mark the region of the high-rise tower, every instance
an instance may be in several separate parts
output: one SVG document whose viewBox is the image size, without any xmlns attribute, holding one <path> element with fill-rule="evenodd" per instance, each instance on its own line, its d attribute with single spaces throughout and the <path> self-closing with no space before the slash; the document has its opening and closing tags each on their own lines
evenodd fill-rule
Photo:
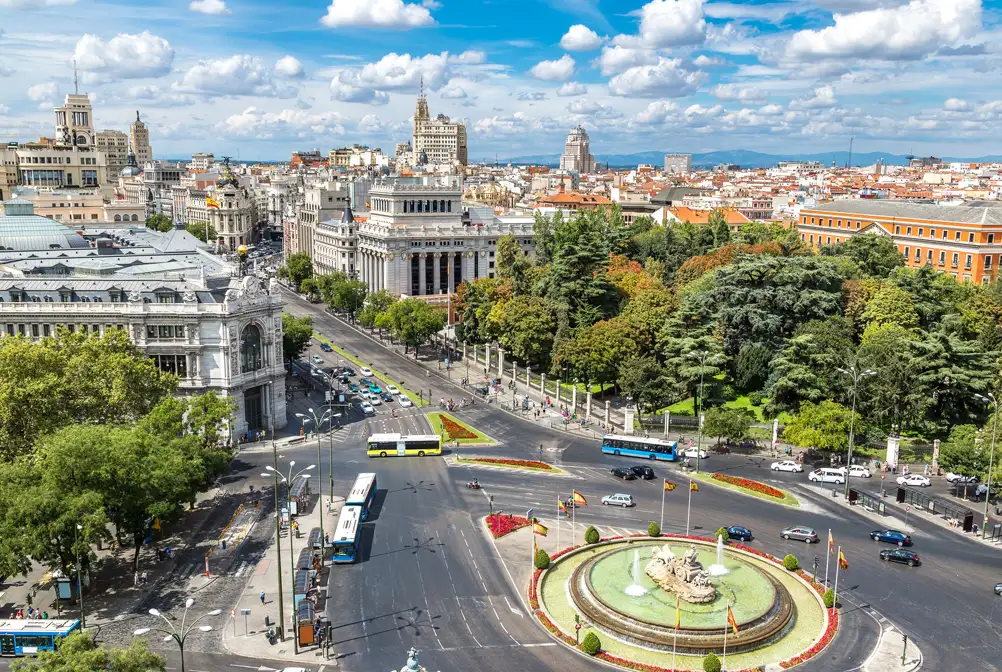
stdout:
<svg viewBox="0 0 1002 672">
<path fill-rule="evenodd" d="M 136 121 L 130 125 L 130 143 L 139 164 L 144 165 L 153 159 L 151 147 L 149 143 L 149 133 L 146 124 L 141 121 L 139 111 L 136 112 Z"/>
<path fill-rule="evenodd" d="M 448 116 L 441 114 L 431 119 L 422 79 L 414 116 L 412 151 L 414 165 L 433 164 L 447 164 L 458 163 L 465 166 L 468 162 L 467 133 L 465 124 L 461 122 L 451 122 Z"/>
<path fill-rule="evenodd" d="M 593 172 L 595 166 L 594 157 L 590 153 L 590 142 L 588 134 L 582 126 L 577 126 L 567 135 L 564 154 L 560 157 L 560 169 L 581 173 Z"/>
</svg>

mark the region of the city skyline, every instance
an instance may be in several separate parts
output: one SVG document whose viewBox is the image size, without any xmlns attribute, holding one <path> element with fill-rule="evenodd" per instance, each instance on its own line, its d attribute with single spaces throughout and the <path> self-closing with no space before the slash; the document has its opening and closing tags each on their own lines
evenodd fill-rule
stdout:
<svg viewBox="0 0 1002 672">
<path fill-rule="evenodd" d="M 367 142 L 391 153 L 394 143 L 410 140 L 414 101 L 423 77 L 431 112 L 467 122 L 470 160 L 501 154 L 559 154 L 568 131 L 579 124 L 588 131 L 596 155 L 654 150 L 693 152 L 738 149 L 775 153 L 810 153 L 845 149 L 854 135 L 856 151 L 977 156 L 1002 152 L 1002 142 L 995 144 L 1002 104 L 988 93 L 996 84 L 999 2 L 923 0 L 880 2 L 876 10 L 852 0 L 817 0 L 812 3 L 703 2 L 699 0 L 633 0 L 625 5 L 597 0 L 517 0 L 495 3 L 314 0 L 280 8 L 253 0 L 154 0 L 141 8 L 116 0 L 0 0 L 6 18 L 0 33 L 1 141 L 24 141 L 51 134 L 52 107 L 74 90 L 73 60 L 77 66 L 80 91 L 91 94 L 97 128 L 127 131 L 139 108 L 158 156 L 180 156 L 203 150 L 265 160 L 285 159 L 293 151 Z M 93 19 L 114 16 L 107 29 Z"/>
</svg>

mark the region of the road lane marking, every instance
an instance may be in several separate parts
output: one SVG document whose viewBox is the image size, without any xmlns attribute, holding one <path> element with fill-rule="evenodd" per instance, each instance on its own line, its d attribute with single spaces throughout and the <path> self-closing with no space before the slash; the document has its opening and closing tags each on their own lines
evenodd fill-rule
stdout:
<svg viewBox="0 0 1002 672">
<path fill-rule="evenodd" d="M 524 617 L 522 611 L 512 606 L 508 600 L 507 596 L 503 596 L 506 603 L 508 607 L 511 612 L 516 614 L 520 617 Z"/>
</svg>

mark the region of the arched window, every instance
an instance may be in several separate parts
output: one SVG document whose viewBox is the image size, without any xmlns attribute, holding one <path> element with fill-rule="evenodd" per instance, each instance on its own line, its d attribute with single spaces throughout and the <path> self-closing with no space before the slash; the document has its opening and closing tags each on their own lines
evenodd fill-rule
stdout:
<svg viewBox="0 0 1002 672">
<path fill-rule="evenodd" d="M 423 202 L 419 201 L 417 203 L 417 212 L 422 212 L 422 203 Z"/>
<path fill-rule="evenodd" d="M 138 216 L 137 214 L 133 214 L 131 217 L 131 221 L 138 221 Z"/>
<path fill-rule="evenodd" d="M 243 331 L 241 338 L 241 373 L 247 373 L 252 372 L 262 368 L 263 362 L 262 352 L 261 333 L 260 329 L 254 325 L 248 325 Z"/>
<path fill-rule="evenodd" d="M 122 220 L 122 219 L 121 215 L 116 214 L 114 217 L 114 221 L 117 222 L 121 222 Z"/>
<path fill-rule="evenodd" d="M 408 212 L 408 203 L 405 199 L 405 201 L 403 201 L 403 212 L 406 213 Z"/>
<path fill-rule="evenodd" d="M 447 211 L 450 212 L 451 212 L 451 200 L 447 202 Z"/>
<path fill-rule="evenodd" d="M 443 200 L 441 200 L 440 208 L 440 212 L 446 212 L 446 202 L 443 198 Z"/>
<path fill-rule="evenodd" d="M 429 198 L 427 201 L 426 199 L 425 211 L 427 212 L 431 212 L 431 202 Z"/>
<path fill-rule="evenodd" d="M 437 201 L 432 201 L 432 211 L 434 212 L 438 212 L 438 201 L 436 200 Z"/>
</svg>

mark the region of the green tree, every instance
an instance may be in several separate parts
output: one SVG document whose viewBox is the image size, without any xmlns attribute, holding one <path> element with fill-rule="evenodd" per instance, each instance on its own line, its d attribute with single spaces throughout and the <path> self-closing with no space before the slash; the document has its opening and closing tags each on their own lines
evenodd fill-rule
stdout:
<svg viewBox="0 0 1002 672">
<path fill-rule="evenodd" d="M 827 256 L 840 256 L 850 259 L 856 263 L 863 274 L 868 277 L 885 278 L 895 269 L 904 266 L 904 259 L 892 238 L 873 234 L 852 236 L 844 242 L 822 247 L 821 254 Z"/>
<path fill-rule="evenodd" d="M 515 296 L 526 294 L 529 290 L 528 281 L 528 270 L 532 265 L 521 246 L 513 234 L 508 234 L 497 239 L 496 253 L 495 276 L 502 281 L 511 283 L 512 291 Z"/>
<path fill-rule="evenodd" d="M 380 290 L 366 296 L 364 306 L 357 316 L 358 322 L 367 328 L 371 329 L 377 326 L 377 321 L 379 316 L 388 312 L 390 307 L 398 300 L 385 290 Z"/>
<path fill-rule="evenodd" d="M 531 364 L 538 370 L 547 368 L 553 346 L 556 324 L 555 315 L 545 299 L 535 297 L 518 295 L 503 304 L 499 321 L 500 333 L 498 339 L 506 353 L 510 353 L 517 360 Z"/>
<path fill-rule="evenodd" d="M 785 425 L 784 438 L 795 445 L 803 447 L 812 447 L 825 452 L 843 452 L 847 450 L 850 421 L 850 409 L 829 399 L 819 403 L 805 402 L 800 406 L 800 411 Z M 858 437 L 864 433 L 861 416 L 857 413 L 855 420 L 855 433 Z"/>
<path fill-rule="evenodd" d="M 652 355 L 644 356 L 631 356 L 623 360 L 619 367 L 617 378 L 618 383 L 622 391 L 627 395 L 632 398 L 642 415 L 645 408 L 655 410 L 669 404 L 672 397 L 673 389 L 671 382 L 664 374 L 664 368 Z"/>
<path fill-rule="evenodd" d="M 366 298 L 368 294 L 368 286 L 365 282 L 358 280 L 347 280 L 336 283 L 330 292 L 328 304 L 331 309 L 352 314 L 364 307 Z"/>
<path fill-rule="evenodd" d="M 703 398 L 712 397 L 718 381 L 716 377 L 723 372 L 728 360 L 723 353 L 719 341 L 714 337 L 693 331 L 684 330 L 679 325 L 670 323 L 666 331 L 672 334 L 665 337 L 663 341 L 663 351 L 665 359 L 665 373 L 671 381 L 675 381 L 677 393 L 680 398 L 693 398 L 693 415 L 699 407 L 700 382 L 703 382 Z"/>
<path fill-rule="evenodd" d="M 543 548 L 538 548 L 534 558 L 534 565 L 536 569 L 546 569 L 549 567 L 551 559 L 548 553 Z"/>
<path fill-rule="evenodd" d="M 606 277 L 606 266 L 609 257 L 610 247 L 606 238 L 606 225 L 599 213 L 579 211 L 571 219 L 555 229 L 553 259 L 550 271 L 546 278 L 545 294 L 553 304 L 565 306 L 570 320 L 569 326 L 589 326 L 612 313 L 616 296 L 615 290 Z"/>
<path fill-rule="evenodd" d="M 859 407 L 869 419 L 888 429 L 893 425 L 906 429 L 921 426 L 925 414 L 932 401 L 928 388 L 919 381 L 925 367 L 917 348 L 918 336 L 912 331 L 893 323 L 878 324 L 874 323 L 865 330 L 857 352 L 856 363 L 861 370 L 870 370 L 875 373 L 861 382 Z M 848 387 L 842 397 L 849 404 Z"/>
<path fill-rule="evenodd" d="M 584 536 L 585 543 L 590 545 L 596 543 L 600 540 L 600 536 L 598 530 L 593 526 L 589 525 L 586 529 Z"/>
<path fill-rule="evenodd" d="M 705 416 L 703 433 L 708 436 L 717 437 L 717 442 L 724 438 L 739 442 L 747 437 L 754 418 L 747 409 L 737 408 L 714 407 L 704 410 Z"/>
<path fill-rule="evenodd" d="M 944 470 L 968 476 L 977 476 L 982 479 L 987 475 L 991 435 L 989 430 L 987 437 L 987 441 L 983 440 L 979 431 L 975 425 L 959 425 L 952 428 L 947 439 L 941 446 L 939 458 L 939 464 Z"/>
<path fill-rule="evenodd" d="M 773 354 L 765 347 L 759 344 L 750 343 L 742 346 L 737 353 L 732 362 L 732 376 L 735 388 L 740 391 L 746 393 L 762 389 L 769 375 L 769 365 Z"/>
<path fill-rule="evenodd" d="M 98 645 L 91 635 L 77 631 L 58 641 L 55 651 L 40 652 L 36 657 L 17 659 L 11 665 L 12 672 L 78 672 L 104 670 L 111 672 L 164 672 L 166 668 L 166 657 L 150 652 L 146 640 L 138 638 L 134 638 L 127 649 L 109 648 L 104 645 Z"/>
<path fill-rule="evenodd" d="M 558 228 L 562 227 L 563 223 L 561 211 L 557 210 L 551 217 L 536 212 L 534 223 L 534 242 L 536 262 L 541 265 L 549 264 L 552 260 L 554 248 L 554 231 Z"/>
<path fill-rule="evenodd" d="M 154 214 L 147 218 L 145 224 L 148 229 L 160 232 L 168 232 L 173 230 L 174 226 L 171 219 L 165 215 L 157 213 L 159 214 Z"/>
<path fill-rule="evenodd" d="M 194 222 L 185 224 L 185 230 L 193 236 L 204 243 L 211 244 L 215 243 L 218 238 L 218 234 L 214 228 L 206 223 L 196 223 Z"/>
<path fill-rule="evenodd" d="M 307 253 L 294 253 L 288 257 L 285 265 L 279 269 L 278 275 L 288 280 L 298 292 L 302 282 L 308 278 L 313 277 L 314 271 L 311 258 Z"/>
<path fill-rule="evenodd" d="M 553 375 L 566 381 L 571 380 L 586 382 L 615 383 L 619 372 L 620 363 L 637 351 L 632 329 L 627 322 L 621 318 L 598 322 L 579 331 L 574 337 L 559 344 L 556 349 L 551 370 Z"/>
<path fill-rule="evenodd" d="M 599 637 L 593 632 L 589 631 L 585 636 L 581 644 L 581 648 L 586 654 L 594 656 L 601 651 L 601 643 Z"/>
<path fill-rule="evenodd" d="M 795 555 L 791 554 L 787 554 L 783 560 L 783 564 L 786 569 L 790 571 L 796 571 L 799 567 L 799 561 Z"/>
<path fill-rule="evenodd" d="M 906 329 L 917 329 L 919 324 L 919 317 L 912 297 L 903 289 L 894 285 L 885 285 L 879 289 L 867 303 L 861 316 L 866 325 L 880 325 L 891 324 Z"/>
<path fill-rule="evenodd" d="M 769 403 L 765 412 L 774 416 L 783 411 L 796 411 L 804 401 L 816 402 L 839 396 L 842 389 L 837 368 L 843 368 L 853 353 L 853 326 L 849 320 L 838 315 L 820 320 L 813 320 L 801 325 L 771 362 L 770 384 L 768 388 Z"/>
<path fill-rule="evenodd" d="M 834 588 L 828 588 L 824 593 L 822 597 L 823 598 L 823 602 L 826 608 L 831 609 L 835 606 L 835 599 Z"/>
<path fill-rule="evenodd" d="M 192 456 L 202 461 L 205 468 L 205 480 L 207 484 L 227 470 L 232 454 L 226 447 L 229 429 L 235 416 L 236 404 L 232 398 L 220 396 L 214 390 L 187 398 L 167 397 L 143 419 L 138 426 L 148 433 L 161 436 L 167 440 L 178 437 L 192 437 L 196 440 L 191 442 Z"/>
<path fill-rule="evenodd" d="M 290 363 L 301 355 L 309 345 L 313 336 L 313 325 L 312 316 L 297 317 L 287 313 L 282 313 L 283 337 L 283 357 Z"/>
<path fill-rule="evenodd" d="M 419 299 L 407 298 L 392 304 L 385 314 L 388 325 L 392 334 L 401 341 L 405 342 L 405 348 L 413 348 L 416 356 L 421 345 L 428 341 L 431 336 L 442 330 L 445 326 L 447 319 L 445 312 Z"/>
<path fill-rule="evenodd" d="M 720 210 L 714 210 L 710 215 L 708 219 L 708 226 L 711 230 L 713 235 L 714 247 L 720 247 L 727 244 L 731 241 L 731 231 L 726 219 L 726 215 Z"/>
<path fill-rule="evenodd" d="M 702 665 L 703 669 L 703 672 L 721 672 L 722 666 L 720 659 L 715 654 L 711 652 L 704 657 Z"/>
<path fill-rule="evenodd" d="M 888 277 L 888 282 L 908 292 L 911 296 L 919 316 L 921 328 L 927 330 L 936 329 L 946 315 L 957 313 L 957 307 L 963 300 L 967 290 L 948 274 L 937 271 L 931 266 L 923 266 L 919 268 L 900 267 L 894 270 Z"/>
<path fill-rule="evenodd" d="M 651 522 L 648 527 L 648 536 L 657 538 L 661 536 L 661 529 L 659 523 L 655 522 Z"/>
</svg>

